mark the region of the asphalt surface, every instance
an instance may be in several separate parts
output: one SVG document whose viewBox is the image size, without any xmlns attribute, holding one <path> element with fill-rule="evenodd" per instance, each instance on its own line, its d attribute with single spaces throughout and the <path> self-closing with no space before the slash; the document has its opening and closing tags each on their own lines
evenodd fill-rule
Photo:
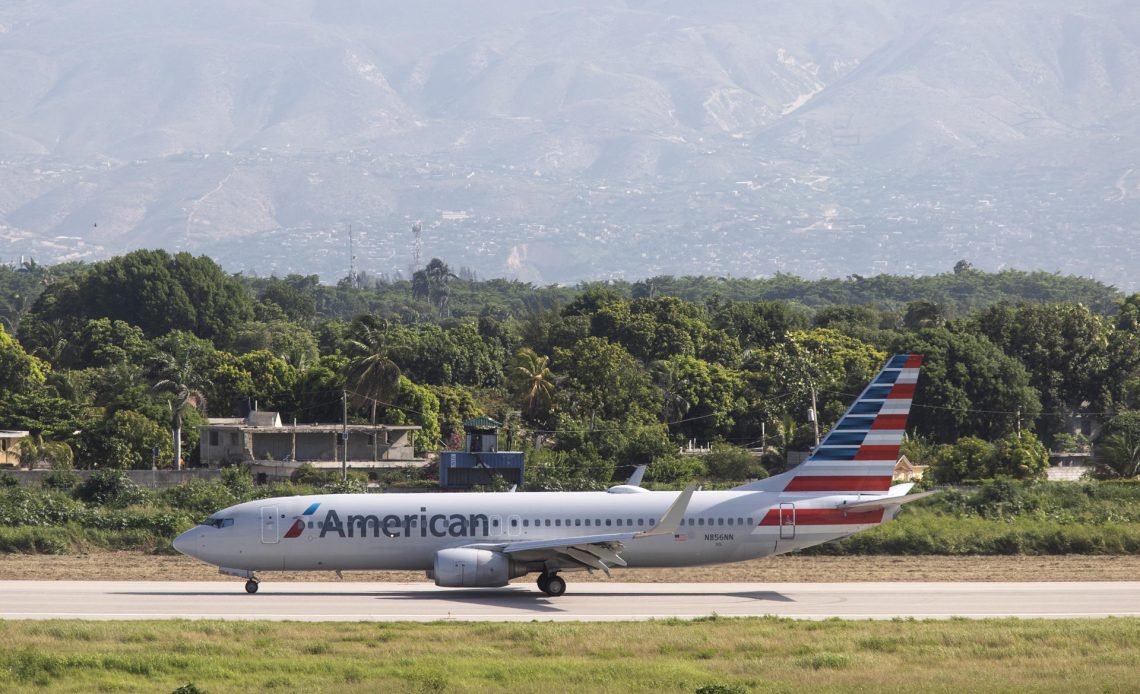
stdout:
<svg viewBox="0 0 1140 694">
<path fill-rule="evenodd" d="M 426 583 L 279 583 L 263 581 L 257 594 L 246 594 L 241 580 L 219 582 L 0 581 L 0 619 L 84 619 L 88 620 L 189 619 L 337 621 L 423 621 L 446 620 L 481 621 L 619 621 L 710 616 L 776 616 L 800 619 L 982 618 L 997 617 L 1048 618 L 1140 616 L 1140 582 L 1004 583 L 939 583 L 747 584 L 686 584 L 574 583 L 571 575 L 566 595 L 548 599 L 529 582 L 498 589 L 446 589 Z"/>
</svg>

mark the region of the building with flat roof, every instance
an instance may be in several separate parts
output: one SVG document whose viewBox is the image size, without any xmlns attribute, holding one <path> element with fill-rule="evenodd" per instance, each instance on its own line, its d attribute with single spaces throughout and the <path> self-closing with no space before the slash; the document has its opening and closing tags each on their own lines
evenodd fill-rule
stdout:
<svg viewBox="0 0 1140 694">
<path fill-rule="evenodd" d="M 277 412 L 253 411 L 245 418 L 213 418 L 200 427 L 200 457 L 203 465 L 211 467 L 239 464 L 249 465 L 253 474 L 267 478 L 286 478 L 301 465 L 307 463 L 317 468 L 341 468 L 347 444 L 348 468 L 355 469 L 385 468 L 427 464 L 427 460 L 414 456 L 414 435 L 421 427 L 413 425 L 347 425 L 329 423 L 285 425 Z"/>
</svg>

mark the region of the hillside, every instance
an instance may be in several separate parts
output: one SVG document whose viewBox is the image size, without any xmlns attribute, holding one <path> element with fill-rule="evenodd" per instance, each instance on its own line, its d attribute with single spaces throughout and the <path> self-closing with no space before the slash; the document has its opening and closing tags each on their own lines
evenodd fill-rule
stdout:
<svg viewBox="0 0 1140 694">
<path fill-rule="evenodd" d="M 212 254 L 229 269 L 263 274 L 318 270 L 330 281 L 348 273 L 348 225 L 352 225 L 358 269 L 406 275 L 412 259 L 410 223 L 422 218 L 424 253 L 480 273 L 543 282 L 666 274 L 835 276 L 943 272 L 961 257 L 986 271 L 1011 267 L 1083 274 L 1136 291 L 1135 220 L 1140 209 L 1140 174 L 1133 170 L 1140 144 L 1140 8 L 1124 3 L 1067 3 L 871 0 L 835 3 L 532 2 L 399 4 L 305 0 L 209 5 L 184 0 L 156 5 L 139 0 L 22 0 L 0 10 L 0 260 L 97 259 L 145 245 Z"/>
</svg>

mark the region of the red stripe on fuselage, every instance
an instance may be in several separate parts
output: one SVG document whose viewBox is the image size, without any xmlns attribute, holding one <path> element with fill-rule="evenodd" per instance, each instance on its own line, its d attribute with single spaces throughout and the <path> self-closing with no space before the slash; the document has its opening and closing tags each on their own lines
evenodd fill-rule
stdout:
<svg viewBox="0 0 1140 694">
<path fill-rule="evenodd" d="M 891 476 L 821 476 L 798 475 L 789 482 L 784 491 L 793 492 L 870 492 L 874 491 L 883 492 L 890 488 Z"/>
<path fill-rule="evenodd" d="M 795 525 L 847 525 L 881 523 L 883 518 L 883 509 L 860 513 L 854 513 L 840 509 L 795 509 L 794 514 Z M 777 509 L 769 509 L 761 521 L 759 526 L 781 526 L 781 511 Z M 785 520 L 794 511 L 786 509 L 783 513 Z"/>
</svg>

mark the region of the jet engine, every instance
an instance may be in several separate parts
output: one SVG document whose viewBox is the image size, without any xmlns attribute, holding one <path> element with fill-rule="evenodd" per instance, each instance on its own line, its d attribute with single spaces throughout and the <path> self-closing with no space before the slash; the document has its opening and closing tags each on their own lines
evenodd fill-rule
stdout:
<svg viewBox="0 0 1140 694">
<path fill-rule="evenodd" d="M 512 560 L 502 553 L 490 550 L 467 548 L 442 549 L 435 554 L 433 571 L 428 572 L 428 577 L 434 579 L 436 585 L 444 587 L 495 587 L 507 585 L 509 579 L 525 575 L 527 571 L 524 565 Z"/>
</svg>

